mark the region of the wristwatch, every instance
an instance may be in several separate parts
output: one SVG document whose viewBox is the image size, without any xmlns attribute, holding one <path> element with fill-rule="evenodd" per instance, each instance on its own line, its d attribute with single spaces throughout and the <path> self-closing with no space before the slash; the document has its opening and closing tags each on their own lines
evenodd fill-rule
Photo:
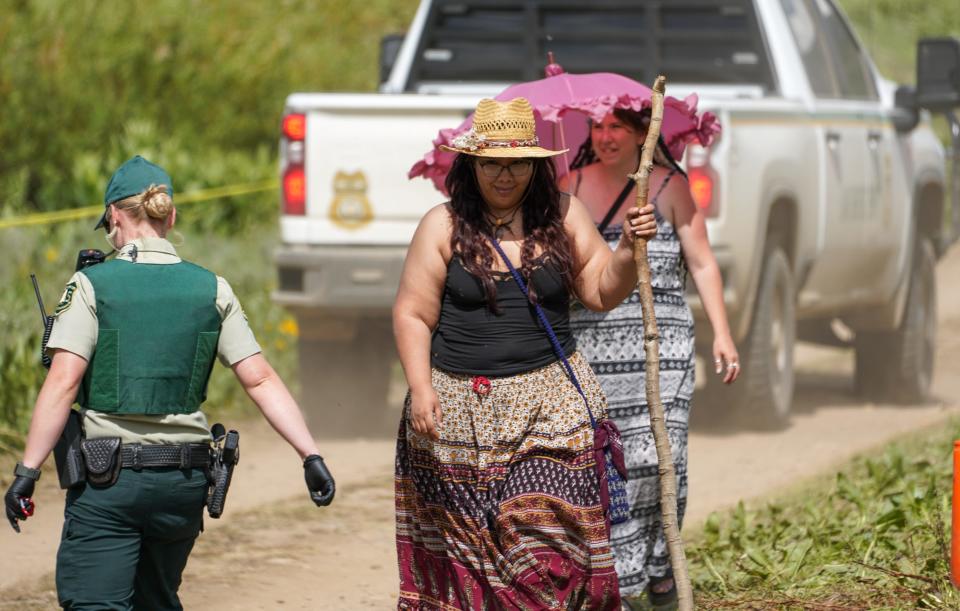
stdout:
<svg viewBox="0 0 960 611">
<path fill-rule="evenodd" d="M 20 462 L 18 462 L 15 467 L 14 474 L 17 477 L 25 477 L 37 481 L 40 479 L 41 474 L 41 470 L 27 467 Z"/>
</svg>

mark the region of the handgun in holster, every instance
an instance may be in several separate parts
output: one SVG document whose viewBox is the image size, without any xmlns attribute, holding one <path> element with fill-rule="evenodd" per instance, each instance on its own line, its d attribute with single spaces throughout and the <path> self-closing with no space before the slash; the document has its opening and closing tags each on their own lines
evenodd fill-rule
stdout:
<svg viewBox="0 0 960 611">
<path fill-rule="evenodd" d="M 234 469 L 239 460 L 239 433 L 235 430 L 226 431 L 222 424 L 216 423 L 211 430 L 213 438 L 213 458 L 209 476 L 211 484 L 208 492 L 207 507 L 209 516 L 215 519 L 221 517 L 230 485 Z"/>
<path fill-rule="evenodd" d="M 81 450 L 81 445 L 84 435 L 82 424 L 82 416 L 79 411 L 71 408 L 63 430 L 53 450 L 60 487 L 64 489 L 71 489 L 86 482 L 86 469 Z"/>
</svg>

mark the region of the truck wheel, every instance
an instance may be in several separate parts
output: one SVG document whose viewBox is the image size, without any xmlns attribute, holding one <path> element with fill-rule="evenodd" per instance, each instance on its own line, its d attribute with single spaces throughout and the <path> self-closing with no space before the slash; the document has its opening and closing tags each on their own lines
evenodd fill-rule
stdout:
<svg viewBox="0 0 960 611">
<path fill-rule="evenodd" d="M 855 347 L 855 388 L 860 395 L 875 400 L 908 403 L 922 402 L 928 397 L 932 383 L 937 328 L 935 257 L 933 246 L 928 238 L 919 238 L 911 267 L 910 285 L 902 321 L 898 329 L 888 332 L 857 333 Z"/>
<path fill-rule="evenodd" d="M 791 408 L 794 384 L 794 346 L 796 333 L 795 292 L 792 272 L 788 258 L 779 246 L 768 251 L 758 290 L 751 327 L 741 354 L 744 359 L 742 377 L 736 384 L 742 385 L 737 410 L 740 421 L 748 426 L 759 428 L 781 428 L 787 424 Z"/>
<path fill-rule="evenodd" d="M 313 434 L 323 438 L 358 437 L 382 437 L 395 434 L 400 412 L 391 420 L 387 400 L 392 368 L 396 355 L 391 333 L 384 325 L 361 324 L 356 337 L 351 341 L 301 340 L 299 349 L 300 359 L 301 405 Z"/>
</svg>

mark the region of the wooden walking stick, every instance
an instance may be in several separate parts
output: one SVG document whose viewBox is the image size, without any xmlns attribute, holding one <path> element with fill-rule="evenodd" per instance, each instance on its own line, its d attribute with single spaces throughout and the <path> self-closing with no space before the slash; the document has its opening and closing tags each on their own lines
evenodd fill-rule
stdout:
<svg viewBox="0 0 960 611">
<path fill-rule="evenodd" d="M 642 309 L 644 332 L 644 346 L 646 358 L 646 396 L 658 459 L 658 468 L 660 479 L 660 495 L 663 525 L 678 596 L 679 611 L 693 610 L 693 595 L 678 523 L 676 491 L 676 477 L 659 388 L 659 336 L 654 312 L 651 279 L 646 240 L 635 240 L 633 253 L 638 275 L 638 287 Z M 629 176 L 637 183 L 636 206 L 642 209 L 648 202 L 649 177 L 653 168 L 653 155 L 658 142 L 663 114 L 666 77 L 659 75 L 653 85 L 651 118 L 641 155 L 639 168 L 636 173 Z"/>
</svg>

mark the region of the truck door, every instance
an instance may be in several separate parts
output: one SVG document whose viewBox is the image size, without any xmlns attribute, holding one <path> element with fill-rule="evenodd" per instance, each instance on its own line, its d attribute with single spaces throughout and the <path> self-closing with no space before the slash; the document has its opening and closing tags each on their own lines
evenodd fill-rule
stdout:
<svg viewBox="0 0 960 611">
<path fill-rule="evenodd" d="M 780 0 L 799 49 L 814 97 L 809 120 L 820 141 L 821 177 L 820 181 L 822 250 L 810 274 L 805 291 L 818 306 L 828 308 L 833 304 L 849 304 L 867 300 L 875 272 L 872 242 L 879 226 L 876 211 L 879 207 L 874 191 L 874 173 L 869 137 L 879 120 L 879 104 L 873 82 L 867 79 L 867 67 L 850 32 L 829 0 Z"/>
<path fill-rule="evenodd" d="M 858 205 L 850 205 L 849 221 L 859 238 L 858 268 L 858 287 L 868 301 L 889 296 L 897 280 L 896 265 L 900 232 L 892 226 L 903 227 L 902 220 L 893 218 L 892 181 L 892 150 L 896 138 L 892 123 L 885 117 L 870 64 L 847 23 L 828 0 L 816 0 L 822 21 L 824 31 L 832 51 L 830 56 L 840 85 L 840 93 L 845 101 L 856 109 L 856 144 L 848 150 L 860 153 L 863 174 L 861 184 L 862 198 Z M 905 199 L 898 207 L 901 213 L 909 208 Z"/>
</svg>

